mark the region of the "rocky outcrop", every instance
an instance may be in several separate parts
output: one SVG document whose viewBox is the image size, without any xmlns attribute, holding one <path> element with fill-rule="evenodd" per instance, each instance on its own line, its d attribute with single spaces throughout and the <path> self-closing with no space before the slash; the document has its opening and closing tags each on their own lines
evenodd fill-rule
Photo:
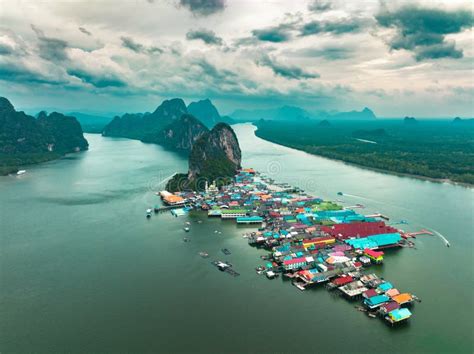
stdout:
<svg viewBox="0 0 474 354">
<path fill-rule="evenodd" d="M 189 157 L 189 164 L 188 179 L 192 180 L 199 176 L 207 176 L 216 178 L 220 176 L 233 176 L 238 169 L 241 168 L 241 150 L 236 135 L 230 126 L 224 123 L 218 123 L 210 132 L 199 139 L 194 146 Z"/>
<path fill-rule="evenodd" d="M 191 149 L 194 144 L 200 137 L 209 132 L 209 131 L 203 123 L 193 116 L 189 114 L 183 114 L 181 117 L 175 120 L 161 131 L 144 137 L 142 141 L 157 143 L 168 148 L 181 151 L 191 151 Z"/>
<path fill-rule="evenodd" d="M 218 185 L 226 184 L 236 173 L 241 167 L 241 152 L 238 140 L 232 128 L 227 123 L 218 123 L 211 131 L 202 135 L 194 144 L 189 157 L 189 167 L 187 175 L 181 174 L 176 176 L 168 182 L 167 189 L 173 191 L 187 189 L 199 190 L 204 188 L 206 182 L 211 182 L 216 181 Z"/>
<path fill-rule="evenodd" d="M 54 159 L 59 157 L 67 153 L 84 150 L 88 149 L 88 141 L 84 138 L 81 126 L 75 118 L 71 117 L 55 112 L 48 115 L 44 111 L 39 114 L 37 119 L 22 112 L 16 111 L 11 103 L 5 97 L 0 97 L 0 173 L 3 174 L 16 171 L 20 165 L 37 163 Z"/>
</svg>

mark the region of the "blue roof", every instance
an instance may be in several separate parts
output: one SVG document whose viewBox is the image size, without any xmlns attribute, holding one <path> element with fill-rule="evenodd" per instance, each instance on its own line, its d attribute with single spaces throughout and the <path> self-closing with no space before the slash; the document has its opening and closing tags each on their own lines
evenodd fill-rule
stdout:
<svg viewBox="0 0 474 354">
<path fill-rule="evenodd" d="M 381 234 L 373 235 L 363 238 L 355 239 L 348 239 L 344 241 L 356 249 L 363 249 L 367 248 L 371 249 L 389 245 L 395 244 L 401 241 L 401 235 L 398 233 L 389 233 L 385 234 Z"/>
<path fill-rule="evenodd" d="M 380 289 L 384 291 L 385 291 L 389 290 L 393 288 L 392 284 L 388 282 L 386 282 L 381 284 L 377 287 Z"/>
<path fill-rule="evenodd" d="M 391 318 L 392 317 L 394 321 L 400 321 L 408 318 L 412 315 L 409 309 L 405 308 L 402 308 L 391 311 L 389 314 Z"/>
<path fill-rule="evenodd" d="M 263 218 L 258 216 L 250 216 L 248 217 L 237 217 L 237 222 L 256 221 L 263 221 Z"/>
<path fill-rule="evenodd" d="M 364 304 L 365 303 L 370 306 L 380 305 L 381 304 L 390 300 L 386 295 L 378 295 L 374 296 L 364 300 Z"/>
</svg>

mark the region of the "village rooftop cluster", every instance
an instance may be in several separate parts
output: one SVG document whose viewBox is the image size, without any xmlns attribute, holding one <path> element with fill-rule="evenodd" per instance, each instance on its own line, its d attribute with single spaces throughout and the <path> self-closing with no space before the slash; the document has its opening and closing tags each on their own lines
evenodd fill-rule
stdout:
<svg viewBox="0 0 474 354">
<path fill-rule="evenodd" d="M 409 309 L 415 301 L 421 301 L 413 294 L 399 290 L 390 282 L 369 272 L 370 268 L 380 266 L 384 259 L 384 250 L 414 246 L 410 239 L 421 233 L 406 233 L 386 223 L 387 217 L 379 214 L 363 215 L 353 210 L 364 206 L 344 207 L 337 203 L 310 196 L 303 191 L 285 184 L 279 184 L 251 169 L 243 169 L 234 178 L 233 183 L 219 189 L 213 184 L 201 192 L 178 192 L 174 194 L 164 191 L 159 194 L 175 215 L 181 215 L 189 210 L 198 210 L 207 212 L 208 216 L 234 220 L 238 224 L 254 225 L 259 230 L 244 234 L 251 246 L 264 248 L 271 252 L 265 257 L 267 264 L 256 268 L 257 272 L 263 274 L 272 279 L 280 275 L 292 279 L 292 284 L 301 290 L 324 283 L 327 289 L 359 304 L 354 307 L 372 317 L 379 317 L 392 325 L 405 322 L 413 315 Z M 222 270 L 231 269 L 231 264 L 219 261 L 214 263 Z"/>
</svg>

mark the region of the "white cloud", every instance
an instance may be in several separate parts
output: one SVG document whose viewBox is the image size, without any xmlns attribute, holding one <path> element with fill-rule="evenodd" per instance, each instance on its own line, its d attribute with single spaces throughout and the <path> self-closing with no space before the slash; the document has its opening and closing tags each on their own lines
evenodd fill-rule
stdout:
<svg viewBox="0 0 474 354">
<path fill-rule="evenodd" d="M 158 97 L 211 98 L 225 103 L 224 112 L 245 105 L 271 105 L 291 103 L 324 109 L 347 109 L 375 106 L 377 113 L 388 116 L 398 114 L 392 98 L 397 96 L 398 106 L 406 105 L 414 110 L 428 114 L 445 91 L 425 91 L 435 80 L 452 92 L 456 87 L 472 88 L 472 58 L 474 54 L 471 31 L 450 35 L 448 39 L 456 41 L 456 46 L 463 49 L 465 58 L 415 62 L 406 51 L 390 51 L 385 42 L 392 36 L 391 30 L 378 27 L 373 19 L 381 4 L 376 0 L 365 2 L 362 8 L 359 2 L 338 1 L 322 13 L 308 11 L 308 2 L 289 3 L 285 0 L 256 2 L 252 0 L 226 1 L 227 6 L 208 16 L 195 16 L 186 8 L 177 6 L 175 1 L 103 1 L 92 4 L 88 2 L 16 2 L 3 0 L 2 5 L 0 36 L 0 90 L 7 87 L 25 103 L 39 92 L 38 87 L 43 85 L 45 91 L 61 93 L 62 101 L 54 97 L 54 104 L 65 106 L 88 101 L 87 106 L 126 111 L 144 102 L 153 107 Z M 318 33 L 305 37 L 298 36 L 299 28 L 314 20 L 332 24 L 349 17 L 365 23 L 362 30 L 343 33 Z M 289 25 L 290 40 L 278 43 L 262 42 L 252 38 L 252 31 L 264 28 L 275 28 L 284 23 Z M 64 45 L 58 48 L 66 54 L 58 60 L 41 53 L 41 41 L 31 28 L 31 24 L 42 31 L 45 37 Z M 186 40 L 186 33 L 199 29 L 209 29 L 225 44 L 211 46 L 201 41 Z M 301 75 L 282 75 L 281 70 L 274 70 L 258 61 L 265 55 L 281 66 Z M 436 3 L 423 1 L 420 6 L 466 7 L 466 1 Z M 457 97 L 456 106 L 469 110 L 470 90 L 464 90 L 464 103 L 460 105 Z M 14 80 L 14 73 L 24 68 L 21 82 Z M 320 74 L 320 78 L 309 79 L 312 73 Z M 413 92 L 409 96 L 402 94 L 408 88 Z M 129 100 L 116 99 L 129 95 Z M 445 99 L 448 109 L 451 101 Z"/>
</svg>

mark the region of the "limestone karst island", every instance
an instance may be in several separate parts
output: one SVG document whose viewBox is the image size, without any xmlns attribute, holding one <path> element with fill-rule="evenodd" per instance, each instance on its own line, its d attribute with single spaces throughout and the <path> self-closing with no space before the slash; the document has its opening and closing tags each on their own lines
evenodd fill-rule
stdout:
<svg viewBox="0 0 474 354">
<path fill-rule="evenodd" d="M 0 353 L 164 353 L 168 354 L 329 353 L 473 353 L 473 342 L 474 133 L 474 11 L 467 0 L 408 1 L 304 0 L 206 0 L 26 1 L 0 0 Z"/>
</svg>

